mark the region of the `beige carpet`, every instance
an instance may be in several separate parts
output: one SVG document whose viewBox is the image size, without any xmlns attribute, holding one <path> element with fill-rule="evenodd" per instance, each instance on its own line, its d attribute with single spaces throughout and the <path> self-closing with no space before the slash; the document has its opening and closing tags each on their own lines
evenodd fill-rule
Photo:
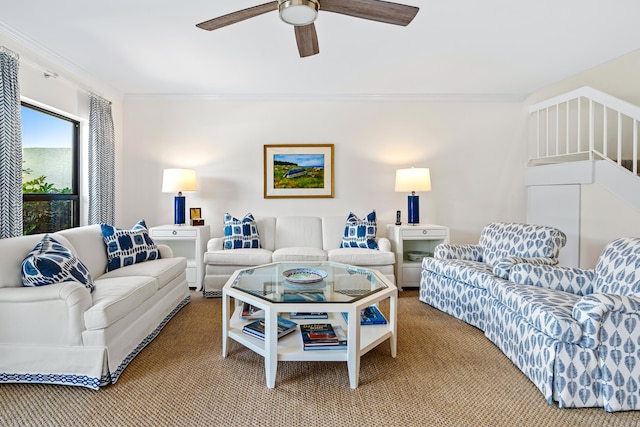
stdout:
<svg viewBox="0 0 640 427">
<path fill-rule="evenodd" d="M 601 409 L 560 409 L 554 404 L 549 405 L 530 381 L 478 330 L 418 301 L 416 290 L 401 292 L 399 302 L 398 357 L 391 359 L 388 342 L 382 344 L 362 358 L 359 388 L 353 390 L 349 388 L 346 362 L 279 362 L 275 389 L 266 389 L 263 359 L 235 342 L 231 344 L 229 358 L 221 358 L 221 299 L 203 299 L 198 293 L 192 292 L 193 301 L 177 314 L 156 339 L 134 359 L 116 384 L 96 391 L 81 388 L 45 385 L 0 384 L 0 426 L 81 426 L 104 425 L 140 426 L 366 426 L 587 426 L 640 425 L 640 412 L 608 414 Z"/>
</svg>

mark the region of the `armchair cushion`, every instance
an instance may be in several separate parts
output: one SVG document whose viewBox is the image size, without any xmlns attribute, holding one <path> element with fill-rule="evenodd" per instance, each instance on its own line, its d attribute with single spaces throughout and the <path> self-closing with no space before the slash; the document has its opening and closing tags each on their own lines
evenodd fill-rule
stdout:
<svg viewBox="0 0 640 427">
<path fill-rule="evenodd" d="M 24 286 L 40 286 L 69 281 L 79 282 L 92 292 L 95 288 L 92 276 L 84 265 L 77 257 L 73 255 L 69 249 L 47 234 L 42 239 L 24 259 L 22 263 L 22 278 Z"/>
</svg>

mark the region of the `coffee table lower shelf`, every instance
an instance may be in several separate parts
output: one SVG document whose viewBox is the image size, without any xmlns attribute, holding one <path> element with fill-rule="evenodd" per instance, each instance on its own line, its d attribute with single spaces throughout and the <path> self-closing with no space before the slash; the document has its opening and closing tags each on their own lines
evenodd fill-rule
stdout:
<svg viewBox="0 0 640 427">
<path fill-rule="evenodd" d="M 358 387 L 359 377 L 360 357 L 386 340 L 390 342 L 391 356 L 395 358 L 397 349 L 396 326 L 397 290 L 394 286 L 389 291 L 357 301 L 357 303 L 308 305 L 308 311 L 328 311 L 328 319 L 294 319 L 298 325 L 308 323 L 329 323 L 342 326 L 347 336 L 347 349 L 335 350 L 304 350 L 299 328 L 277 340 L 275 349 L 270 348 L 270 339 L 260 340 L 242 332 L 243 326 L 251 322 L 240 318 L 241 302 L 244 301 L 264 309 L 268 336 L 269 334 L 269 318 L 272 317 L 274 326 L 276 316 L 287 317 L 289 312 L 300 309 L 292 304 L 277 304 L 277 306 L 223 288 L 223 340 L 222 357 L 228 356 L 228 339 L 232 339 L 265 358 L 265 371 L 267 387 L 274 388 L 278 361 L 346 361 L 348 366 L 350 388 L 354 389 Z M 344 319 L 341 312 L 349 312 L 349 318 L 359 318 L 359 310 L 385 299 L 390 299 L 390 310 L 388 323 L 384 325 L 371 325 L 361 326 L 358 321 L 350 326 Z M 236 301 L 235 309 L 231 310 L 231 297 Z M 275 337 L 275 325 L 271 330 Z"/>
</svg>

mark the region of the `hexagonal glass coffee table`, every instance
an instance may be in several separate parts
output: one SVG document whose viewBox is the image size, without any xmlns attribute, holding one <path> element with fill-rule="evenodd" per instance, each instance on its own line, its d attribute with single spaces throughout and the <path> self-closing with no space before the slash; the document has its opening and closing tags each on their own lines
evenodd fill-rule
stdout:
<svg viewBox="0 0 640 427">
<path fill-rule="evenodd" d="M 274 388 L 278 361 L 347 361 L 350 387 L 356 388 L 359 381 L 360 357 L 384 341 L 389 340 L 392 357 L 396 357 L 397 341 L 396 334 L 397 288 L 381 274 L 375 270 L 328 262 L 280 262 L 239 270 L 234 273 L 223 288 L 223 357 L 228 356 L 228 340 L 232 339 L 264 357 L 267 388 Z M 299 325 L 294 332 L 277 339 L 277 316 L 288 318 L 290 312 L 328 312 L 328 319 L 295 319 L 294 323 L 328 323 L 342 326 L 347 336 L 347 350 L 304 350 Z M 242 332 L 243 327 L 252 321 L 241 319 L 243 301 L 265 311 L 265 341 Z M 389 312 L 387 325 L 360 325 L 360 310 L 389 298 Z M 348 322 L 344 320 L 343 312 L 348 313 Z"/>
</svg>

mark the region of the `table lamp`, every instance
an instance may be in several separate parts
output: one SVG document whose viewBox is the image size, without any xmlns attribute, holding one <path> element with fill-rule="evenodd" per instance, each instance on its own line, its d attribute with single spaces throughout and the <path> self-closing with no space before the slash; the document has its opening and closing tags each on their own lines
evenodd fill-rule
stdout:
<svg viewBox="0 0 640 427">
<path fill-rule="evenodd" d="M 396 170 L 395 192 L 410 192 L 408 199 L 408 224 L 413 225 L 419 224 L 419 196 L 415 194 L 418 191 L 431 191 L 431 187 L 430 172 L 428 168 L 412 168 Z"/>
<path fill-rule="evenodd" d="M 182 194 L 182 192 L 192 192 L 197 190 L 196 174 L 194 169 L 165 169 L 163 172 L 162 193 L 177 193 L 174 199 L 174 224 L 180 225 L 185 224 L 185 215 L 186 205 L 185 198 Z"/>
</svg>

